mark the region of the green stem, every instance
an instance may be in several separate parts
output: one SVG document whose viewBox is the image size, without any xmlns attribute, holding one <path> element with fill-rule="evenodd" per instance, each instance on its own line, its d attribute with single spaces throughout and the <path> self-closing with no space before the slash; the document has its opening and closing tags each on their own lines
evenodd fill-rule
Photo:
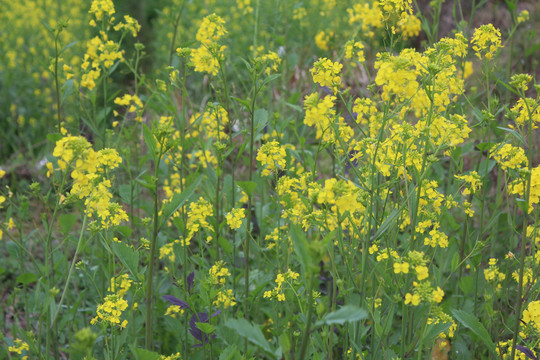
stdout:
<svg viewBox="0 0 540 360">
<path fill-rule="evenodd" d="M 527 236 L 528 214 L 524 212 L 523 216 L 521 245 L 519 281 L 516 311 L 515 315 L 516 317 L 512 344 L 511 359 L 514 359 L 519 333 L 521 314 L 523 299 L 522 300 L 523 292 L 523 282 L 525 262 L 525 256 L 527 241 Z M 527 204 L 527 212 L 530 205 L 530 195 L 532 175 L 533 145 L 532 147 L 532 131 L 533 127 L 532 118 L 532 113 L 526 101 L 525 102 L 527 108 L 529 117 L 528 130 L 528 171 L 525 190 L 525 204 Z M 525 98 L 524 93 L 521 98 Z"/>
<path fill-rule="evenodd" d="M 153 228 L 150 247 L 150 259 L 146 287 L 146 315 L 145 348 L 150 351 L 153 346 L 152 328 L 153 314 L 152 310 L 153 290 L 153 274 L 154 272 L 156 247 L 158 231 L 159 214 L 158 203 L 158 180 L 160 160 L 163 154 L 161 148 L 156 161 L 154 172 L 155 189 L 154 192 L 153 221 Z"/>
<path fill-rule="evenodd" d="M 53 317 L 50 325 L 48 330 L 51 330 L 55 324 L 62 305 L 63 303 L 72 274 L 82 242 L 84 231 L 86 227 L 86 223 L 88 215 L 88 206 L 87 206 L 83 220 L 79 237 L 75 253 L 72 260 L 71 264 L 66 281 L 57 309 Z"/>
<path fill-rule="evenodd" d="M 308 296 L 308 310 L 306 322 L 306 327 L 303 334 L 301 348 L 298 360 L 302 360 L 306 358 L 306 352 L 310 337 L 310 333 L 312 320 L 313 308 L 313 290 L 312 292 L 313 284 L 313 275 L 309 273 L 309 280 L 308 278 L 309 283 L 308 288 L 309 293 Z"/>
</svg>

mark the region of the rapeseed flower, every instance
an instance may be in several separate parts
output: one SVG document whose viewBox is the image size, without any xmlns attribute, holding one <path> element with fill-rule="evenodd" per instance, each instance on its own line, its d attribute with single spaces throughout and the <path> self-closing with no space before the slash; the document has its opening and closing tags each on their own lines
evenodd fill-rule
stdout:
<svg viewBox="0 0 540 360">
<path fill-rule="evenodd" d="M 245 217 L 245 209 L 243 208 L 234 208 L 230 212 L 226 214 L 226 219 L 228 226 L 232 229 L 230 230 L 235 230 L 241 227 L 242 223 L 242 221 Z"/>
<path fill-rule="evenodd" d="M 482 25 L 476 29 L 471 40 L 472 47 L 476 54 L 479 59 L 485 58 L 486 60 L 490 61 L 500 47 L 502 49 L 501 40 L 501 35 L 499 30 L 495 28 L 491 23 L 486 25 Z"/>
<path fill-rule="evenodd" d="M 261 173 L 262 176 L 267 176 L 276 173 L 280 170 L 284 170 L 286 166 L 286 152 L 284 148 L 276 140 L 266 143 L 262 145 L 257 153 L 256 159 L 260 162 L 263 167 L 264 167 Z"/>
<path fill-rule="evenodd" d="M 333 62 L 326 58 L 322 58 L 315 62 L 311 70 L 310 71 L 313 77 L 313 81 L 323 87 L 327 87 L 332 89 L 335 95 L 340 90 L 341 86 L 341 79 L 340 75 L 343 65 L 338 62 Z"/>
</svg>

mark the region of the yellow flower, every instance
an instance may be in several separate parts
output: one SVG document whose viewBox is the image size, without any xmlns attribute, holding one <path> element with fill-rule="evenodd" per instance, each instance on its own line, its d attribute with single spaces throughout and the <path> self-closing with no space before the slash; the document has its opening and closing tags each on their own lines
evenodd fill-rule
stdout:
<svg viewBox="0 0 540 360">
<path fill-rule="evenodd" d="M 439 303 L 441 302 L 444 296 L 444 291 L 439 287 L 438 286 L 436 290 L 433 290 L 432 297 L 434 302 Z"/>
<path fill-rule="evenodd" d="M 397 274 L 401 273 L 406 274 L 410 273 L 409 272 L 409 263 L 406 262 L 400 263 L 395 262 L 393 266 L 394 268 L 394 273 Z"/>
<path fill-rule="evenodd" d="M 483 25 L 476 29 L 474 33 L 471 41 L 473 45 L 473 50 L 475 51 L 478 58 L 482 60 L 482 54 L 489 62 L 498 49 L 502 47 L 501 42 L 501 35 L 499 30 L 495 28 L 492 24 L 486 24 L 488 25 Z"/>
<path fill-rule="evenodd" d="M 30 349 L 29 348 L 28 344 L 24 341 L 20 339 L 15 339 L 14 342 L 14 346 L 12 346 L 8 347 L 8 351 L 13 352 L 14 352 L 20 355 L 24 350 L 28 351 Z"/>
<path fill-rule="evenodd" d="M 338 62 L 333 62 L 326 58 L 322 58 L 315 62 L 311 70 L 310 71 L 313 77 L 313 81 L 323 87 L 327 87 L 332 88 L 335 95 L 341 87 L 341 79 L 340 75 L 343 65 Z"/>
<path fill-rule="evenodd" d="M 416 293 L 413 295 L 409 293 L 408 292 L 405 296 L 405 305 L 409 304 L 409 303 L 413 305 L 414 306 L 418 306 L 420 303 L 420 296 L 417 294 Z"/>
<path fill-rule="evenodd" d="M 273 142 L 268 142 L 261 146 L 257 154 L 256 158 L 261 164 L 264 168 L 262 171 L 262 176 L 267 176 L 272 174 L 276 172 L 276 170 L 281 170 L 285 169 L 286 163 L 285 156 L 286 158 L 286 152 L 284 148 L 276 141 L 271 141 Z"/>
<path fill-rule="evenodd" d="M 231 229 L 231 230 L 235 230 L 241 227 L 242 223 L 242 219 L 246 218 L 245 217 L 245 209 L 243 208 L 237 208 L 230 210 L 232 211 L 226 214 L 226 219 L 227 223 Z"/>
<path fill-rule="evenodd" d="M 207 46 L 212 43 L 219 41 L 227 32 L 224 26 L 225 22 L 222 18 L 214 13 L 204 18 L 202 22 L 196 35 L 196 40 Z"/>
<path fill-rule="evenodd" d="M 415 267 L 416 274 L 419 281 L 426 279 L 429 275 L 428 269 L 427 267 L 422 265 L 419 265 Z"/>
</svg>

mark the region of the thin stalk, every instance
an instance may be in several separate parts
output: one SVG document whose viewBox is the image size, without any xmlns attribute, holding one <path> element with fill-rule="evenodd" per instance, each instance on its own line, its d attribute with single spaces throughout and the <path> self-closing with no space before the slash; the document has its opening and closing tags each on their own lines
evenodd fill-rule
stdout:
<svg viewBox="0 0 540 360">
<path fill-rule="evenodd" d="M 310 333 L 312 320 L 313 308 L 313 290 L 312 292 L 313 284 L 313 278 L 312 274 L 309 274 L 309 280 L 308 292 L 309 290 L 308 299 L 308 310 L 306 322 L 306 326 L 305 330 L 303 334 L 301 348 L 298 360 L 302 360 L 306 358 L 306 352 L 310 337 Z"/>
<path fill-rule="evenodd" d="M 59 56 L 58 43 L 58 39 L 59 33 L 62 31 L 57 29 L 56 31 L 55 38 L 55 61 L 54 72 L 55 88 L 56 94 L 57 116 L 57 130 L 59 134 L 61 131 L 61 111 L 60 88 L 58 78 L 58 62 Z"/>
<path fill-rule="evenodd" d="M 523 289 L 523 282 L 525 262 L 525 256 L 527 241 L 527 237 L 528 213 L 523 214 L 521 246 L 519 280 L 517 302 L 516 312 L 515 314 L 516 318 L 514 327 L 514 331 L 512 344 L 511 359 L 514 359 L 519 333 L 521 316 Z M 532 131 L 533 127 L 531 110 L 525 101 L 529 115 L 528 134 L 528 171 L 525 190 L 525 204 L 527 204 L 527 211 L 530 205 L 530 195 L 532 175 L 533 145 L 532 147 Z M 525 97 L 523 93 L 522 95 L 523 99 Z"/>
<path fill-rule="evenodd" d="M 152 309 L 152 302 L 153 298 L 152 294 L 153 288 L 153 275 L 155 263 L 156 244 L 157 242 L 159 216 L 158 201 L 158 180 L 160 160 L 163 154 L 161 148 L 156 161 L 154 173 L 155 185 L 154 196 L 153 219 L 153 228 L 150 247 L 150 260 L 147 279 L 146 290 L 146 321 L 145 344 L 146 349 L 150 350 L 153 346 L 152 329 L 153 314 Z"/>
<path fill-rule="evenodd" d="M 169 56 L 168 65 L 171 66 L 172 64 L 172 58 L 174 53 L 174 49 L 177 36 L 178 26 L 181 16 L 185 6 L 186 1 L 183 1 L 180 9 L 175 20 L 174 25 L 173 35 L 169 52 Z"/>
<path fill-rule="evenodd" d="M 51 330 L 55 324 L 62 305 L 66 294 L 67 290 L 73 271 L 82 242 L 84 231 L 86 227 L 87 218 L 88 206 L 87 206 L 81 227 L 81 229 L 76 249 L 75 254 L 74 254 L 63 291 L 56 311 L 53 317 L 50 325 L 48 330 Z"/>
</svg>

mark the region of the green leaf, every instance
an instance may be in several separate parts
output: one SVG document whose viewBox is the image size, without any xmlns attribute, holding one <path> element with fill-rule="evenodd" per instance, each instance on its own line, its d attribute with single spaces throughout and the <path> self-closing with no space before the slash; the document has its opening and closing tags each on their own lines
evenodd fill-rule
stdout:
<svg viewBox="0 0 540 360">
<path fill-rule="evenodd" d="M 227 239 L 226 239 L 222 236 L 221 235 L 218 239 L 218 243 L 224 251 L 227 254 L 231 254 L 232 250 L 232 246 L 228 241 Z"/>
<path fill-rule="evenodd" d="M 236 331 L 240 336 L 247 338 L 247 340 L 254 344 L 258 346 L 268 353 L 273 354 L 273 352 L 267 340 L 264 336 L 260 328 L 251 324 L 251 323 L 244 319 L 229 319 L 225 324 L 225 326 Z"/>
<path fill-rule="evenodd" d="M 36 274 L 32 273 L 23 273 L 16 278 L 16 281 L 21 284 L 26 285 L 36 282 L 39 277 Z"/>
<path fill-rule="evenodd" d="M 430 342 L 434 340 L 438 335 L 449 329 L 452 324 L 453 323 L 438 323 L 434 324 L 431 324 L 426 327 L 423 338 L 424 338 L 424 342 Z"/>
<path fill-rule="evenodd" d="M 388 230 L 391 225 L 393 225 L 399 216 L 401 212 L 397 209 L 393 209 L 392 211 L 387 218 L 386 218 L 378 229 L 372 240 L 373 241 L 377 240 L 379 238 Z"/>
<path fill-rule="evenodd" d="M 523 213 L 528 213 L 528 205 L 525 199 L 517 198 L 519 199 L 516 199 L 517 204 L 520 209 L 521 209 Z"/>
<path fill-rule="evenodd" d="M 254 115 L 254 129 L 256 133 L 262 131 L 267 124 L 268 122 L 268 114 L 267 110 L 263 109 L 256 109 Z"/>
<path fill-rule="evenodd" d="M 144 349 L 140 348 L 138 348 L 134 347 L 136 346 L 130 345 L 131 352 L 132 352 L 135 357 L 136 360 L 157 360 L 161 357 L 160 354 Z"/>
<path fill-rule="evenodd" d="M 316 267 L 313 263 L 313 260 L 310 255 L 309 252 L 307 240 L 304 233 L 300 227 L 296 225 L 291 225 L 291 237 L 293 244 L 294 250 L 297 256 L 299 261 L 307 274 L 317 270 Z"/>
<path fill-rule="evenodd" d="M 264 79 L 260 85 L 260 87 L 262 87 L 275 80 L 281 76 L 281 74 L 272 74 Z"/>
<path fill-rule="evenodd" d="M 481 341 L 486 345 L 491 352 L 495 354 L 495 345 L 492 340 L 488 332 L 485 328 L 475 316 L 471 314 L 461 310 L 455 309 L 451 309 L 451 312 L 456 319 L 464 326 L 469 329 L 475 334 L 476 334 Z"/>
<path fill-rule="evenodd" d="M 63 137 L 62 134 L 58 133 L 50 133 L 46 136 L 49 141 L 54 144 Z"/>
<path fill-rule="evenodd" d="M 484 142 L 476 145 L 476 148 L 481 151 L 484 151 L 489 150 L 496 145 L 498 144 L 494 142 Z"/>
<path fill-rule="evenodd" d="M 219 360 L 231 360 L 240 359 L 241 357 L 235 345 L 230 345 L 226 348 L 220 353 Z"/>
<path fill-rule="evenodd" d="M 245 100 L 238 98 L 234 97 L 230 97 L 234 100 L 241 104 L 245 107 L 247 111 L 251 111 L 251 105 L 249 101 L 250 100 Z"/>
<path fill-rule="evenodd" d="M 212 325 L 208 323 L 200 322 L 196 322 L 196 324 L 197 328 L 201 330 L 203 333 L 208 334 L 212 333 L 215 329 L 216 328 Z"/>
<path fill-rule="evenodd" d="M 540 43 L 535 44 L 527 48 L 525 52 L 525 56 L 528 57 L 532 55 L 536 52 L 540 50 Z"/>
<path fill-rule="evenodd" d="M 257 185 L 255 182 L 251 181 L 236 181 L 237 185 L 249 196 L 252 195 L 252 194 L 255 189 Z"/>
<path fill-rule="evenodd" d="M 133 230 L 128 226 L 122 225 L 120 225 L 116 227 L 116 230 L 122 235 L 127 238 L 130 237 L 133 232 Z"/>
<path fill-rule="evenodd" d="M 139 279 L 138 267 L 139 263 L 139 253 L 127 245 L 123 243 L 114 241 L 112 244 L 112 248 L 114 253 L 122 263 L 131 273 L 136 279 Z"/>
<path fill-rule="evenodd" d="M 62 230 L 62 233 L 65 235 L 70 231 L 76 222 L 77 221 L 77 217 L 70 213 L 68 214 L 64 214 L 59 217 L 59 223 Z"/>
<path fill-rule="evenodd" d="M 345 305 L 338 310 L 334 312 L 328 314 L 321 320 L 316 323 L 316 326 L 325 325 L 333 325 L 335 324 L 342 325 L 347 322 L 354 322 L 363 320 L 368 318 L 368 313 L 364 310 L 353 305 Z"/>
<path fill-rule="evenodd" d="M 131 184 L 123 184 L 119 186 L 119 194 L 123 202 L 129 205 L 131 204 Z"/>
<path fill-rule="evenodd" d="M 181 208 L 184 204 L 193 194 L 195 190 L 199 185 L 201 181 L 202 177 L 198 176 L 183 192 L 179 193 L 175 193 L 173 197 L 170 202 L 166 203 L 161 210 L 162 214 L 160 221 L 161 221 L 160 227 L 167 222 L 170 217 Z"/>
<path fill-rule="evenodd" d="M 155 138 L 152 132 L 149 127 L 145 124 L 143 122 L 143 136 L 147 147 L 154 161 L 156 161 L 157 157 L 157 143 Z"/>
</svg>

